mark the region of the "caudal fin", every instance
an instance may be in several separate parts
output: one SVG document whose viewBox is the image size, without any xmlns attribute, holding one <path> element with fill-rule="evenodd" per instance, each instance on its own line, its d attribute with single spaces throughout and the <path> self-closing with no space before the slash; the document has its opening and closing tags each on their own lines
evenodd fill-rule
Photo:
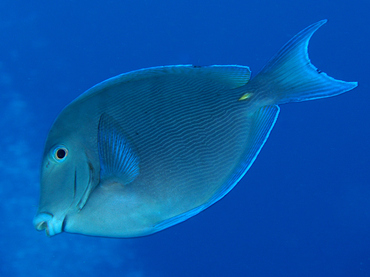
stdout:
<svg viewBox="0 0 370 277">
<path fill-rule="evenodd" d="M 296 102 L 328 97 L 343 93 L 357 87 L 357 82 L 347 82 L 335 79 L 322 72 L 312 65 L 309 59 L 307 50 L 309 41 L 314 32 L 327 21 L 323 20 L 309 26 L 291 39 L 267 64 L 251 81 L 250 85 L 269 94 L 268 97 L 273 97 L 276 101 L 275 103 L 280 104 L 290 102 Z"/>
</svg>

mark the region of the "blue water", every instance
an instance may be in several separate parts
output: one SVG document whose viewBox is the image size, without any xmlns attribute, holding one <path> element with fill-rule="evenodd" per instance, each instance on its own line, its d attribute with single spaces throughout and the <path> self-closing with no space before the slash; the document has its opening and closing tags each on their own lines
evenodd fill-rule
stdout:
<svg viewBox="0 0 370 277">
<path fill-rule="evenodd" d="M 2 0 L 0 4 L 0 174 L 0 276 L 127 276 L 131 277 L 156 276 L 370 276 L 370 187 L 369 110 L 370 18 L 368 14 L 370 4 L 360 0 L 282 1 L 203 0 L 152 1 L 148 0 L 107 1 L 22 1 Z M 313 37 L 309 49 L 311 60 L 318 68 L 339 79 L 359 82 L 359 88 L 338 97 L 283 106 L 275 128 L 257 160 L 245 177 L 224 199 L 192 219 L 152 236 L 136 239 L 113 239 L 88 237 L 63 233 L 52 238 L 35 231 L 32 222 L 38 203 L 38 171 L 46 135 L 53 121 L 64 106 L 89 87 L 109 77 L 128 71 L 152 66 L 176 64 L 234 64 L 249 65 L 255 74 L 275 52 L 296 33 L 310 24 L 325 18 L 330 19 Z"/>
</svg>

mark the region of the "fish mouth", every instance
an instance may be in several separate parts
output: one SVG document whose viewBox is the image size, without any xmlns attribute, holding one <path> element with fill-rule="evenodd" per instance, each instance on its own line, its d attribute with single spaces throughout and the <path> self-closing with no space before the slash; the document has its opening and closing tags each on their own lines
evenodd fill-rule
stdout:
<svg viewBox="0 0 370 277">
<path fill-rule="evenodd" d="M 41 231 L 45 230 L 46 235 L 49 237 L 53 236 L 62 232 L 64 224 L 64 220 L 59 220 L 52 214 L 47 212 L 43 212 L 36 215 L 33 221 L 33 225 L 35 226 L 36 230 Z"/>
</svg>

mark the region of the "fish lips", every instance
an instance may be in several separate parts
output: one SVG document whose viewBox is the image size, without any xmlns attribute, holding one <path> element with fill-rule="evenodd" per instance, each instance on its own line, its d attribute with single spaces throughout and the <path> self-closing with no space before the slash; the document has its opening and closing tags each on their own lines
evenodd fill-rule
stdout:
<svg viewBox="0 0 370 277">
<path fill-rule="evenodd" d="M 56 218 L 53 214 L 46 212 L 42 212 L 38 214 L 34 217 L 33 224 L 35 226 L 36 230 L 41 231 L 45 230 L 46 234 L 46 235 L 50 237 L 60 233 L 63 231 L 63 227 L 65 223 L 65 217 L 61 220 Z"/>
</svg>

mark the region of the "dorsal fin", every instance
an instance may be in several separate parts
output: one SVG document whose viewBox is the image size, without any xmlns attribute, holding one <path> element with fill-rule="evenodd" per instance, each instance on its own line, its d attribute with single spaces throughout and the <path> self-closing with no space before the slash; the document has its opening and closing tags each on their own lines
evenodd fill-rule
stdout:
<svg viewBox="0 0 370 277">
<path fill-rule="evenodd" d="M 164 66 L 154 67 L 133 71 L 116 76 L 106 80 L 94 86 L 88 90 L 79 97 L 86 97 L 101 91 L 105 88 L 118 84 L 123 84 L 121 83 L 136 81 L 155 76 L 158 76 L 170 74 L 185 74 L 197 76 L 201 78 L 210 78 L 230 89 L 236 88 L 246 84 L 249 81 L 251 74 L 249 67 L 236 65 L 219 65 L 205 66 L 183 65 L 173 65 L 171 66 Z"/>
</svg>

